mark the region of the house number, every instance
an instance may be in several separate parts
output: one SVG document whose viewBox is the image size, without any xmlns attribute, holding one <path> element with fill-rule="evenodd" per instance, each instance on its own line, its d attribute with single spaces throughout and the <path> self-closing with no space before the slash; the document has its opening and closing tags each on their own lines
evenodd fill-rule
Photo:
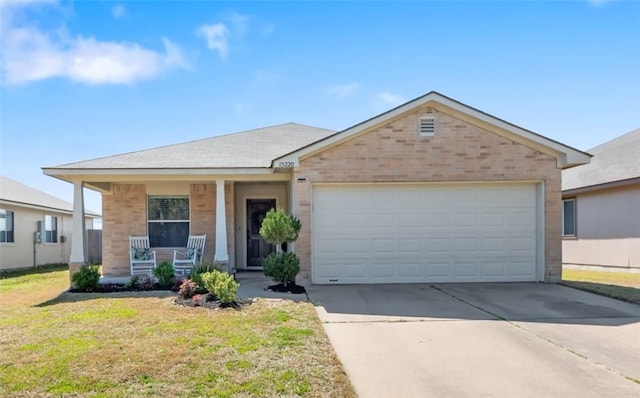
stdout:
<svg viewBox="0 0 640 398">
<path fill-rule="evenodd" d="M 278 163 L 278 167 L 285 168 L 293 168 L 294 166 L 294 162 L 292 161 L 281 161 Z"/>
</svg>

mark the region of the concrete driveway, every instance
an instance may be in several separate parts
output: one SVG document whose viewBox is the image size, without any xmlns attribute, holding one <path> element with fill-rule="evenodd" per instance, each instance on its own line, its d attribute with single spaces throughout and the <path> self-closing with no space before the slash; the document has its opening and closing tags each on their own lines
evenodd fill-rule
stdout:
<svg viewBox="0 0 640 398">
<path fill-rule="evenodd" d="M 467 397 L 471 396 L 512 397 L 640 397 L 640 307 L 558 285 L 531 283 L 496 284 L 394 285 L 363 285 L 313 286 L 307 289 L 335 349 L 360 397 Z"/>
</svg>

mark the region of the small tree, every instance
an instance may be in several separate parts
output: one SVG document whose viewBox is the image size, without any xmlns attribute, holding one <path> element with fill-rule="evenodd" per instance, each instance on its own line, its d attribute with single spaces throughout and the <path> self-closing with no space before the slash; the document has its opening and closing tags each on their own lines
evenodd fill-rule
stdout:
<svg viewBox="0 0 640 398">
<path fill-rule="evenodd" d="M 265 240 L 268 243 L 276 245 L 277 249 L 283 249 L 285 252 L 283 245 L 288 242 L 292 242 L 297 239 L 301 226 L 299 219 L 292 215 L 287 215 L 282 208 L 277 210 L 271 209 L 267 213 L 262 223 L 259 233 Z"/>
<path fill-rule="evenodd" d="M 295 253 L 286 253 L 286 243 L 295 241 L 297 239 L 301 226 L 299 219 L 292 215 L 287 215 L 283 209 L 274 210 L 272 208 L 266 215 L 263 221 L 259 232 L 266 242 L 276 245 L 276 253 L 269 254 L 263 261 L 263 270 L 266 276 L 272 278 L 274 281 L 282 283 L 285 287 L 290 283 L 295 283 L 295 278 L 299 271 L 299 260 Z"/>
</svg>

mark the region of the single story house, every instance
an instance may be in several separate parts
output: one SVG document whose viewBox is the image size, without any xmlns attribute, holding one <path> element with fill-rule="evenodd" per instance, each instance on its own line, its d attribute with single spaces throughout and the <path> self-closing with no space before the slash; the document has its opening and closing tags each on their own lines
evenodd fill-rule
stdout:
<svg viewBox="0 0 640 398">
<path fill-rule="evenodd" d="M 298 282 L 320 284 L 518 281 L 558 281 L 561 274 L 561 170 L 589 162 L 590 155 L 514 125 L 433 91 L 395 108 L 339 132 L 291 123 L 146 150 L 45 168 L 43 173 L 75 184 L 77 214 L 82 214 L 82 186 L 103 193 L 103 268 L 105 276 L 129 275 L 128 235 L 149 235 L 160 259 L 169 260 L 175 246 L 183 246 L 188 234 L 208 234 L 204 257 L 245 270 L 259 268 L 263 257 L 273 248 L 263 242 L 257 231 L 267 209 L 281 207 L 300 218 L 303 227 L 293 248 L 302 262 Z M 79 265 L 84 261 L 81 239 L 76 241 L 70 262 Z"/>
<path fill-rule="evenodd" d="M 563 171 L 562 176 L 563 220 L 563 264 L 571 264 L 631 268 L 640 268 L 640 129 L 637 129 L 589 150 L 594 155 L 591 163 Z"/>
<path fill-rule="evenodd" d="M 41 265 L 67 263 L 69 259 L 73 227 L 72 222 L 73 204 L 28 186 L 4 176 L 0 176 L 0 270 L 27 268 Z M 85 210 L 83 219 L 87 228 L 92 229 L 94 218 L 100 218 L 99 214 Z"/>
</svg>

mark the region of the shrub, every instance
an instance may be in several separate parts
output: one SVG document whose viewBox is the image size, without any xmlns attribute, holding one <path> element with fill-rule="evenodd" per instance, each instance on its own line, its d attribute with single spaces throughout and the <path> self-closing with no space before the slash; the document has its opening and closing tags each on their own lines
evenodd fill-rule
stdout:
<svg viewBox="0 0 640 398">
<path fill-rule="evenodd" d="M 218 298 L 223 304 L 228 304 L 232 303 L 236 300 L 239 284 L 234 280 L 233 276 L 223 272 L 216 278 L 215 289 L 215 294 Z"/>
<path fill-rule="evenodd" d="M 218 278 L 221 273 L 221 272 L 217 270 L 213 270 L 213 271 L 201 274 L 201 278 L 205 289 L 210 293 L 215 295 L 215 285 Z"/>
<path fill-rule="evenodd" d="M 154 290 L 154 279 L 151 277 L 147 275 L 142 275 L 138 280 L 137 288 L 140 290 Z"/>
<path fill-rule="evenodd" d="M 205 293 L 207 290 L 203 280 L 202 279 L 202 274 L 215 271 L 222 271 L 221 266 L 215 263 L 203 261 L 200 265 L 198 265 L 192 269 L 189 275 L 189 279 L 190 279 L 197 284 L 199 293 Z"/>
<path fill-rule="evenodd" d="M 301 227 L 301 223 L 295 216 L 286 214 L 282 208 L 277 210 L 271 209 L 267 213 L 262 223 L 259 233 L 268 243 L 280 246 L 282 243 L 295 241 L 297 238 Z"/>
<path fill-rule="evenodd" d="M 95 265 L 83 265 L 79 270 L 79 271 L 73 274 L 72 279 L 73 283 L 78 290 L 81 291 L 89 292 L 97 290 L 98 288 L 100 276 L 99 267 Z"/>
<path fill-rule="evenodd" d="M 162 261 L 157 267 L 153 269 L 153 274 L 158 280 L 160 286 L 165 288 L 171 286 L 172 281 L 175 277 L 175 273 L 173 268 L 171 264 L 166 261 Z"/>
<path fill-rule="evenodd" d="M 279 282 L 286 286 L 291 283 L 295 284 L 295 278 L 299 271 L 299 260 L 295 253 L 287 252 L 283 253 L 271 253 L 263 260 L 263 271 L 265 275 L 277 282 Z"/>
<path fill-rule="evenodd" d="M 266 276 L 286 286 L 290 283 L 295 283 L 295 278 L 299 271 L 299 260 L 294 253 L 287 252 L 284 247 L 287 242 L 292 242 L 297 239 L 301 226 L 299 219 L 292 215 L 287 215 L 283 209 L 274 210 L 272 208 L 266 215 L 263 221 L 259 232 L 266 242 L 282 247 L 285 252 L 281 253 L 278 252 L 269 254 L 263 261 L 263 271 Z"/>
<path fill-rule="evenodd" d="M 207 290 L 214 295 L 223 303 L 228 304 L 236 301 L 239 284 L 234 280 L 232 276 L 227 273 L 216 270 L 202 274 L 202 279 Z"/>
<path fill-rule="evenodd" d="M 196 283 L 189 279 L 184 279 L 181 284 L 179 289 L 178 294 L 181 298 L 186 299 L 192 298 L 196 293 L 197 285 Z"/>
<path fill-rule="evenodd" d="M 124 285 L 125 289 L 130 290 L 134 290 L 136 289 L 140 279 L 138 275 L 135 275 L 131 277 L 131 279 Z"/>
<path fill-rule="evenodd" d="M 193 270 L 201 274 L 214 271 L 214 270 L 223 271 L 222 267 L 221 265 L 214 262 L 210 262 L 204 261 L 200 264 L 195 266 Z"/>
</svg>

